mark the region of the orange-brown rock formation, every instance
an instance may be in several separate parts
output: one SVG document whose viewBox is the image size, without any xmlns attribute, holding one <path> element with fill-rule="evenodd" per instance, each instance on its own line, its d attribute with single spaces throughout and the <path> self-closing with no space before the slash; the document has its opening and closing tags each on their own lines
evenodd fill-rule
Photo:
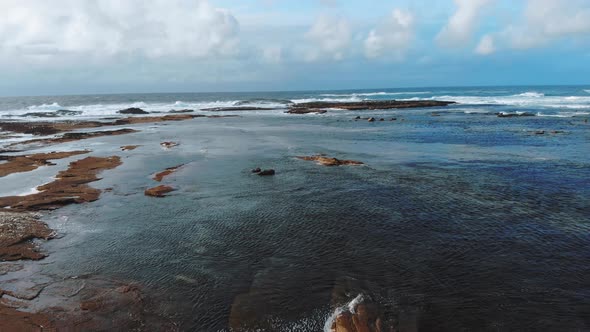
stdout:
<svg viewBox="0 0 590 332">
<path fill-rule="evenodd" d="M 165 185 L 162 185 L 155 187 L 145 190 L 145 194 L 146 196 L 157 197 L 165 197 L 167 193 L 169 193 L 175 190 L 173 187 Z"/>
<path fill-rule="evenodd" d="M 90 151 L 85 150 L 83 151 L 55 152 L 16 156 L 0 156 L 0 160 L 7 160 L 7 162 L 0 164 L 0 177 L 19 172 L 26 172 L 34 170 L 41 166 L 54 165 L 49 160 L 61 159 L 90 152 Z"/>
<path fill-rule="evenodd" d="M 23 259 L 37 260 L 45 257 L 45 255 L 39 252 L 35 245 L 30 241 L 37 238 L 44 239 L 48 239 L 52 237 L 52 232 L 45 223 L 41 222 L 36 215 L 28 213 L 20 213 L 0 211 L 0 261 L 13 261 Z"/>
<path fill-rule="evenodd" d="M 89 157 L 70 163 L 69 168 L 59 173 L 56 180 L 50 183 L 41 186 L 36 189 L 41 192 L 25 196 L 18 196 L 0 197 L 0 208 L 9 207 L 15 210 L 52 210 L 68 204 L 76 204 L 94 201 L 100 197 L 101 190 L 89 186 L 88 183 L 96 181 L 100 179 L 97 175 L 101 171 L 115 168 L 121 164 L 120 158 L 116 156 L 103 158 L 101 157 Z"/>
<path fill-rule="evenodd" d="M 182 164 L 177 166 L 166 168 L 167 169 L 154 175 L 153 178 L 155 181 L 160 182 L 164 179 L 163 178 L 175 172 L 185 164 Z"/>
</svg>

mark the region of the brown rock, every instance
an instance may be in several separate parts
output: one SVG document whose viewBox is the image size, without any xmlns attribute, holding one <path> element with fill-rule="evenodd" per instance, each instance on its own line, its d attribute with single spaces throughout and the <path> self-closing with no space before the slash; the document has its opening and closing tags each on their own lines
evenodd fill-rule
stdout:
<svg viewBox="0 0 590 332">
<path fill-rule="evenodd" d="M 38 220 L 38 216 L 28 213 L 24 213 L 6 212 L 0 211 L 0 261 L 11 261 L 24 259 L 37 260 L 44 258 L 46 256 L 39 252 L 31 240 L 36 239 L 50 239 L 53 233 L 46 224 Z"/>
<path fill-rule="evenodd" d="M 121 146 L 121 150 L 124 151 L 131 151 L 136 149 L 141 145 L 127 145 L 125 146 Z"/>
<path fill-rule="evenodd" d="M 100 179 L 97 175 L 101 171 L 115 168 L 121 164 L 120 158 L 116 156 L 103 158 L 99 157 L 89 157 L 70 163 L 69 168 L 59 173 L 56 180 L 50 183 L 37 187 L 38 193 L 25 196 L 20 196 L 0 197 L 0 208 L 5 207 L 9 207 L 16 210 L 52 210 L 70 204 L 77 204 L 94 201 L 99 198 L 101 191 L 87 185 L 88 183 L 96 181 Z"/>
<path fill-rule="evenodd" d="M 160 185 L 160 186 L 155 187 L 145 190 L 145 194 L 146 196 L 157 197 L 165 197 L 167 193 L 169 193 L 175 190 L 175 189 L 169 186 L 164 185 Z"/>
<path fill-rule="evenodd" d="M 90 152 L 91 151 L 86 150 L 82 151 L 58 152 L 45 153 L 41 153 L 29 155 L 17 156 L 0 156 L 0 160 L 7 160 L 7 162 L 0 164 L 0 177 L 19 172 L 26 172 L 34 170 L 41 166 L 54 165 L 48 161 L 50 160 L 61 159 Z"/>
<path fill-rule="evenodd" d="M 319 114 L 323 114 L 327 113 L 327 110 L 314 108 L 291 108 L 291 109 L 285 112 L 285 113 L 294 114 L 307 114 L 312 113 Z"/>
<path fill-rule="evenodd" d="M 45 145 L 49 145 L 69 142 L 81 140 L 106 136 L 112 136 L 128 134 L 137 132 L 137 130 L 131 129 L 118 129 L 120 130 L 104 131 L 92 132 L 88 132 L 64 133 L 61 137 L 42 139 L 35 139 L 21 142 L 17 142 L 7 145 L 10 147 L 18 145 L 37 144 Z"/>
<path fill-rule="evenodd" d="M 447 106 L 456 102 L 446 101 L 425 100 L 409 101 L 385 100 L 383 101 L 372 101 L 350 102 L 314 102 L 294 104 L 290 107 L 293 110 L 299 110 L 296 112 L 304 112 L 305 109 L 328 109 L 351 110 L 365 110 L 388 109 L 413 108 L 438 107 Z"/>
<path fill-rule="evenodd" d="M 164 148 L 169 149 L 173 147 L 175 147 L 179 145 L 179 143 L 175 142 L 163 142 L 159 144 Z"/>
<path fill-rule="evenodd" d="M 184 166 L 184 164 L 182 164 L 180 165 L 168 168 L 165 170 L 154 175 L 153 179 L 158 182 L 160 182 L 164 179 L 163 178 L 177 171 L 180 167 Z"/>
<path fill-rule="evenodd" d="M 333 166 L 354 165 L 363 165 L 364 163 L 359 161 L 349 160 L 342 160 L 335 158 L 328 157 L 320 155 L 315 155 L 317 156 L 297 156 L 296 158 L 303 160 L 312 161 L 316 161 L 319 165 L 328 166 Z"/>
</svg>

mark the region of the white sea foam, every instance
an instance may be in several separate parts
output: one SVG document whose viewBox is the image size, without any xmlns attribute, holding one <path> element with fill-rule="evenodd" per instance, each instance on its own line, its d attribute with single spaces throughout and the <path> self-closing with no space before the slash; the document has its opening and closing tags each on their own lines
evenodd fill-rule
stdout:
<svg viewBox="0 0 590 332">
<path fill-rule="evenodd" d="M 427 91 L 409 91 L 407 92 L 382 92 L 360 93 L 338 94 L 322 94 L 319 96 L 326 97 L 364 97 L 381 96 L 385 96 L 408 95 L 416 95 L 429 94 L 433 92 Z"/>
<path fill-rule="evenodd" d="M 533 91 L 528 91 L 530 92 L 526 92 L 519 94 L 513 95 L 516 97 L 528 97 L 537 98 L 544 97 L 545 95 L 545 94 Z"/>
<path fill-rule="evenodd" d="M 518 94 L 520 95 L 498 96 L 463 96 L 439 95 L 424 99 L 439 100 L 447 100 L 454 101 L 460 104 L 473 105 L 503 105 L 519 107 L 533 107 L 571 109 L 590 109 L 590 96 L 542 96 L 530 94 Z M 421 98 L 414 97 L 402 100 L 417 100 Z"/>
</svg>

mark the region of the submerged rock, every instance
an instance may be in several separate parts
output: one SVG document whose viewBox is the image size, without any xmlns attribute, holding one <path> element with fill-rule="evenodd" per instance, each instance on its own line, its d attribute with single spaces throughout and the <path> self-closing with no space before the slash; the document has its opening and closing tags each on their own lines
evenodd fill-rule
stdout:
<svg viewBox="0 0 590 332">
<path fill-rule="evenodd" d="M 169 193 L 175 190 L 173 187 L 165 185 L 161 185 L 156 187 L 150 188 L 148 189 L 144 192 L 146 196 L 157 197 L 162 198 L 160 197 L 165 197 L 167 193 Z"/>
<path fill-rule="evenodd" d="M 303 160 L 310 161 L 316 161 L 317 164 L 325 166 L 333 166 L 354 165 L 363 165 L 364 163 L 359 161 L 351 160 L 342 160 L 335 158 L 328 157 L 321 155 L 317 155 L 313 156 L 297 156 L 296 158 Z"/>
<path fill-rule="evenodd" d="M 255 168 L 250 171 L 253 173 L 260 173 L 262 171 L 261 168 Z"/>
<path fill-rule="evenodd" d="M 133 107 L 131 108 L 129 108 L 121 110 L 118 111 L 119 114 L 132 114 L 136 115 L 143 114 L 149 114 L 149 112 L 147 112 L 139 108 Z"/>
<path fill-rule="evenodd" d="M 327 110 L 322 109 L 310 108 L 293 108 L 289 110 L 284 113 L 293 114 L 308 114 L 312 113 L 319 114 L 323 114 L 327 113 Z"/>
</svg>

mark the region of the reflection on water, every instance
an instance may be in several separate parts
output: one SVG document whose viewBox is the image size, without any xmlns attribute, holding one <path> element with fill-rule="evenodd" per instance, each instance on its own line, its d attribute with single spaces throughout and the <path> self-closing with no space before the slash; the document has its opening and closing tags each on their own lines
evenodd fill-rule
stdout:
<svg viewBox="0 0 590 332">
<path fill-rule="evenodd" d="M 142 144 L 140 149 L 126 153 L 123 166 L 107 173 L 98 186 L 115 188 L 93 204 L 65 208 L 51 215 L 51 224 L 67 235 L 48 244 L 53 264 L 45 265 L 45 272 L 60 275 L 96 274 L 141 281 L 162 304 L 161 310 L 173 313 L 185 330 L 218 331 L 235 327 L 276 331 L 322 331 L 337 308 L 345 307 L 360 294 L 375 305 L 382 325 L 400 330 L 577 330 L 590 328 L 590 289 L 586 280 L 590 272 L 590 167 L 588 127 L 562 118 L 504 119 L 480 114 L 446 113 L 433 119 L 427 112 L 393 111 L 402 121 L 378 123 L 354 122 L 349 114 L 340 116 L 286 117 L 282 115 L 193 121 L 145 127 L 141 133 L 103 140 L 109 143 L 92 147 L 100 154 L 112 154 L 111 145 Z M 165 181 L 179 190 L 165 199 L 144 198 L 142 190 L 153 185 L 150 174 L 183 163 L 188 164 Z M 292 157 L 318 153 L 364 161 L 368 166 L 328 168 Z M 266 178 L 250 175 L 251 167 L 275 168 L 278 175 Z M 567 134 L 540 137 L 528 132 L 539 129 L 566 130 Z M 164 140 L 181 141 L 179 148 L 164 151 L 157 145 Z M 387 112 L 373 112 L 378 118 Z"/>
</svg>

